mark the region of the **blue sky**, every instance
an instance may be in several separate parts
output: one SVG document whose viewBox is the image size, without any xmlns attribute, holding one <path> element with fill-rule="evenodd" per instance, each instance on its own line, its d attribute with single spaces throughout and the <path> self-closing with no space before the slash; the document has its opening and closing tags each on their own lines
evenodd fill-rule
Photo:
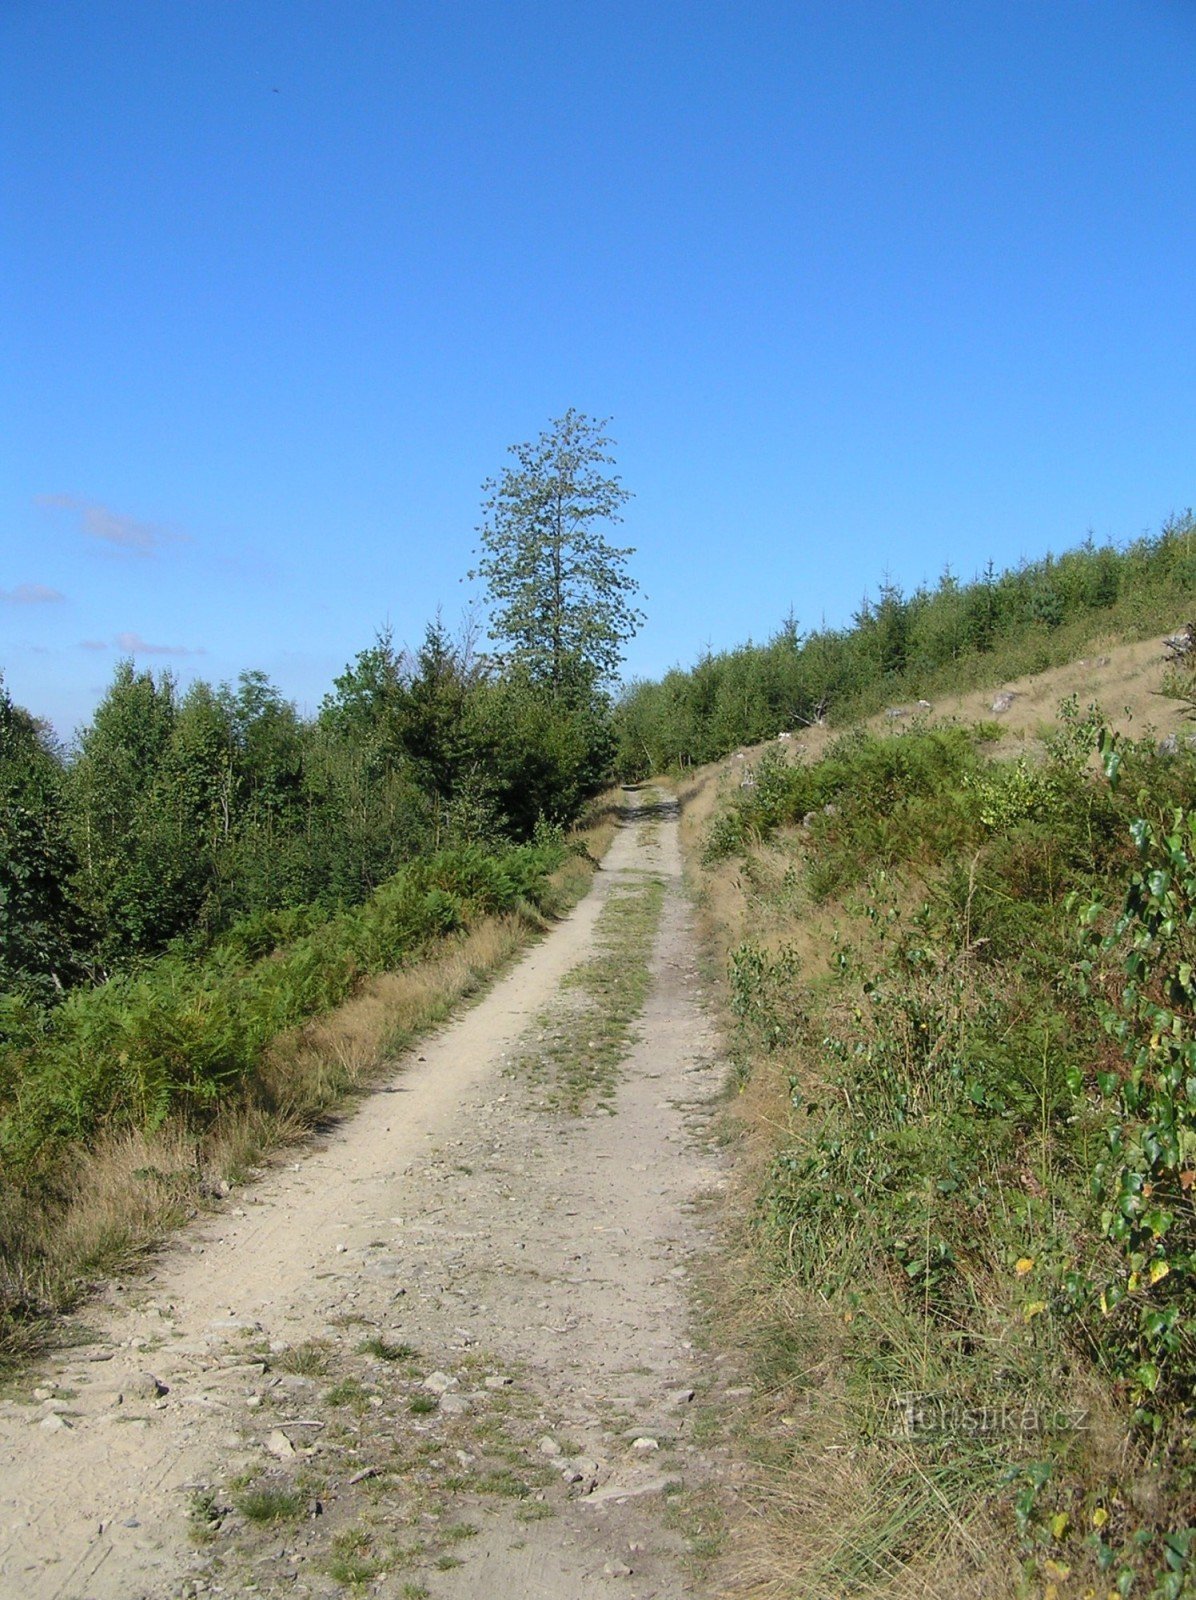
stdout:
<svg viewBox="0 0 1196 1600">
<path fill-rule="evenodd" d="M 16 699 L 67 733 L 90 713 L 119 655 L 217 681 L 257 666 L 309 710 L 382 623 L 414 645 L 439 605 L 454 625 L 465 603 L 483 480 L 567 407 L 610 418 L 622 479 L 635 495 L 617 539 L 633 546 L 649 622 L 628 651 L 627 673 L 643 676 L 774 629 L 791 606 L 802 624 L 842 623 L 886 573 L 907 588 L 1078 543 L 1136 536 L 1196 500 L 1196 5 L 1189 0 L 829 0 L 725 5 L 704 0 L 206 0 L 8 0 L 0 10 L 0 666 Z"/>
</svg>

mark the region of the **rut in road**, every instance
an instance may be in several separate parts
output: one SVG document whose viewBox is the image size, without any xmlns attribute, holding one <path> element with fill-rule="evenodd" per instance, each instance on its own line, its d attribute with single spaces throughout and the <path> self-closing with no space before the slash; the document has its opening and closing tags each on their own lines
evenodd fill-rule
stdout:
<svg viewBox="0 0 1196 1600">
<path fill-rule="evenodd" d="M 723 1079 L 717 1036 L 703 1011 L 672 807 L 661 801 L 630 810 L 584 902 L 474 1006 L 400 1063 L 392 1080 L 302 1160 L 289 1162 L 178 1238 L 149 1277 L 115 1291 L 90 1315 L 93 1337 L 29 1379 L 0 1414 L 0 1594 L 31 1600 L 128 1600 L 211 1594 L 544 1597 L 699 1595 L 719 1592 L 693 1556 L 731 1469 L 697 1442 L 705 1407 L 719 1404 L 723 1366 L 698 1354 L 688 1338 L 687 1261 L 706 1246 L 700 1198 L 722 1183 L 709 1106 Z M 643 1004 L 629 1031 L 611 1013 Z"/>
</svg>

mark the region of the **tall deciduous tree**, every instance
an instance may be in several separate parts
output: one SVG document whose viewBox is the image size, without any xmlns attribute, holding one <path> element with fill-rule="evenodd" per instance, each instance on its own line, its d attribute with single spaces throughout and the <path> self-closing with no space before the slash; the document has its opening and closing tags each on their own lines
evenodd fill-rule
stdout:
<svg viewBox="0 0 1196 1600">
<path fill-rule="evenodd" d="M 638 586 L 625 567 L 634 550 L 611 545 L 604 536 L 603 526 L 621 521 L 621 509 L 631 495 L 608 469 L 614 462 L 604 422 L 570 409 L 534 442 L 511 446 L 516 464 L 483 485 L 485 520 L 479 529 L 482 556 L 472 576 L 484 578 L 491 611 L 491 634 L 515 665 L 534 682 L 547 686 L 554 697 L 589 691 L 614 679 L 622 658 L 622 645 L 636 634 L 644 616 L 635 606 Z"/>
<path fill-rule="evenodd" d="M 83 961 L 84 929 L 66 890 L 75 866 L 62 818 L 62 767 L 43 730 L 27 712 L 13 703 L 0 676 L 0 991 L 19 987 L 43 997 L 76 977 Z"/>
</svg>

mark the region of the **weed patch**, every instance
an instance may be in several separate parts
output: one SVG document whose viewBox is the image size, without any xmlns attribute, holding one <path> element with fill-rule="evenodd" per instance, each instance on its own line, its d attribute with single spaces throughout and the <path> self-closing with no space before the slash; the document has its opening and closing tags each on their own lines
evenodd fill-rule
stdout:
<svg viewBox="0 0 1196 1600">
<path fill-rule="evenodd" d="M 236 1498 L 236 1508 L 247 1521 L 259 1524 L 268 1524 L 298 1519 L 303 1515 L 304 1507 L 302 1497 L 297 1491 L 272 1487 L 261 1487 L 247 1490 Z"/>
</svg>

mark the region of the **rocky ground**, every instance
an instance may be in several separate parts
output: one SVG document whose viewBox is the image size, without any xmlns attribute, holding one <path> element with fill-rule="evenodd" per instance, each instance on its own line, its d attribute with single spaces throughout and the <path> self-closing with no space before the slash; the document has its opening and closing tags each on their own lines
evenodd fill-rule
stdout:
<svg viewBox="0 0 1196 1600">
<path fill-rule="evenodd" d="M 734 1362 L 694 1348 L 687 1280 L 695 1255 L 709 1248 L 703 1201 L 722 1181 L 710 1105 L 723 1080 L 717 1036 L 705 1014 L 680 873 L 675 816 L 662 804 L 630 813 L 584 902 L 479 1002 L 397 1066 L 393 1080 L 298 1159 L 290 1158 L 181 1235 L 146 1277 L 112 1287 L 71 1346 L 10 1390 L 0 1409 L 0 1594 L 31 1600 L 128 1600 L 203 1595 L 578 1597 L 615 1592 L 639 1598 L 717 1594 L 719 1511 L 733 1492 L 737 1472 L 718 1445 L 735 1388 Z"/>
</svg>

